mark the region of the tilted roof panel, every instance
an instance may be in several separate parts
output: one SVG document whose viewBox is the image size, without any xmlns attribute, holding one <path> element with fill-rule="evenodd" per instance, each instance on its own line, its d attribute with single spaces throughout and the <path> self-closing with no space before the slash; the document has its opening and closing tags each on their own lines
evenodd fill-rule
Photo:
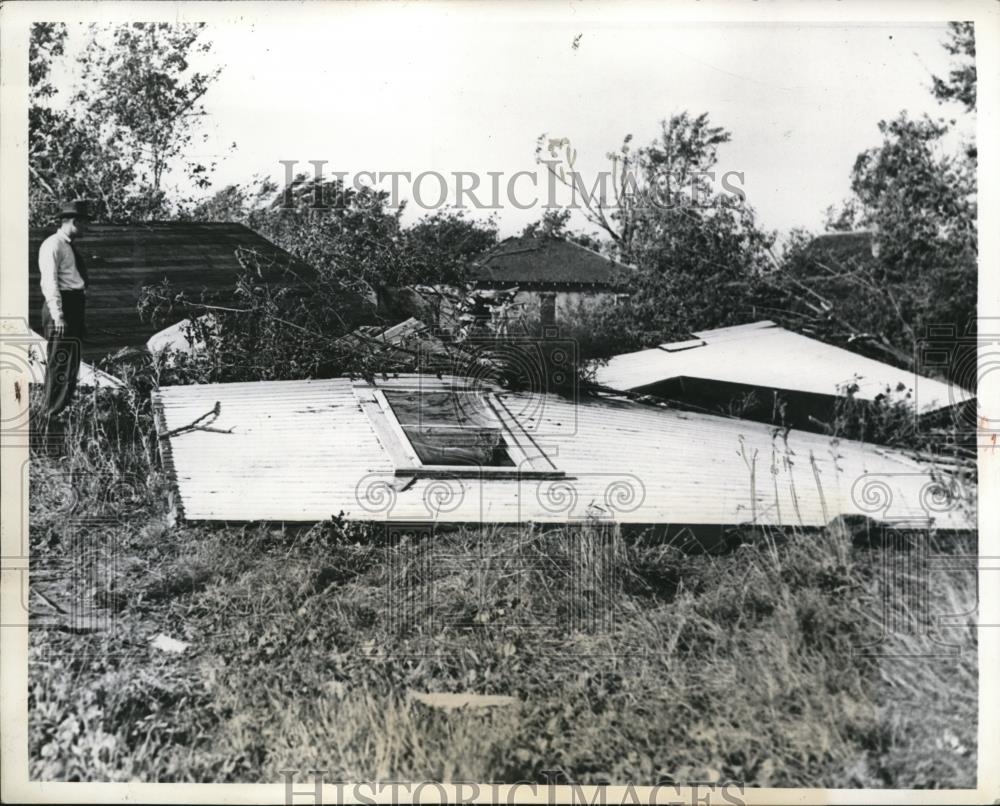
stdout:
<svg viewBox="0 0 1000 806">
<path fill-rule="evenodd" d="M 705 344 L 679 343 L 615 356 L 597 370 L 595 378 L 602 385 L 622 391 L 638 390 L 678 378 L 694 378 L 782 390 L 833 396 L 843 394 L 844 387 L 857 383 L 856 397 L 865 400 L 873 400 L 888 389 L 893 391 L 893 399 L 902 399 L 908 390 L 917 409 L 926 412 L 963 402 L 972 398 L 972 394 L 956 385 L 923 376 L 781 328 L 770 321 L 695 333 Z M 680 344 L 689 345 L 689 349 L 679 349 Z"/>
<path fill-rule="evenodd" d="M 888 449 L 796 431 L 785 432 L 754 422 L 675 411 L 612 399 L 569 400 L 554 395 L 496 392 L 509 413 L 566 477 L 401 478 L 355 393 L 365 385 L 337 378 L 326 380 L 164 387 L 154 394 L 158 430 L 167 467 L 177 488 L 184 516 L 194 520 L 322 520 L 343 512 L 348 519 L 383 521 L 440 521 L 478 523 L 562 522 L 591 516 L 610 517 L 622 523 L 824 525 L 839 515 L 864 514 L 873 518 L 926 519 L 935 484 L 928 467 Z M 951 509 L 930 512 L 940 528 L 969 528 L 961 512 Z M 429 378 L 427 388 L 462 388 L 462 380 Z M 871 484 L 888 493 L 872 506 Z M 218 417 L 198 421 L 219 404 Z M 197 421 L 209 428 L 189 427 Z"/>
</svg>

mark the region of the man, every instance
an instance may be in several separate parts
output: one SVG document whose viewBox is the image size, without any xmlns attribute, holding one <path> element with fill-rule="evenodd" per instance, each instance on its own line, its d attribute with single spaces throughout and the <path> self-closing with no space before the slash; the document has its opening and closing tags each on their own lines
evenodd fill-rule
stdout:
<svg viewBox="0 0 1000 806">
<path fill-rule="evenodd" d="M 44 410 L 46 426 L 69 405 L 75 392 L 81 360 L 81 342 L 85 335 L 85 289 L 87 282 L 87 269 L 74 242 L 85 234 L 90 217 L 83 201 L 76 201 L 65 206 L 59 212 L 60 228 L 43 242 L 39 250 L 39 267 L 43 297 L 42 324 L 47 343 L 46 375 L 44 389 Z"/>
</svg>

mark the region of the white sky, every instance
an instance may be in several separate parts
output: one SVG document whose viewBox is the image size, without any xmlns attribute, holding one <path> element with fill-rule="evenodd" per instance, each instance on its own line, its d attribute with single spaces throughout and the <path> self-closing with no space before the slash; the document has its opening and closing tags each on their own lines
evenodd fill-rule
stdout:
<svg viewBox="0 0 1000 806">
<path fill-rule="evenodd" d="M 785 234 L 793 227 L 821 228 L 824 209 L 848 196 L 850 168 L 859 152 L 880 142 L 876 124 L 901 112 L 966 117 L 958 105 L 939 106 L 930 94 L 931 73 L 946 74 L 950 58 L 944 50 L 946 24 L 757 25 L 683 24 L 624 18 L 615 26 L 546 18 L 519 25 L 507 16 L 480 14 L 464 5 L 390 18 L 376 11 L 332 4 L 322 24 L 295 16 L 210 24 L 207 36 L 214 44 L 212 59 L 225 65 L 219 81 L 205 97 L 211 138 L 203 156 L 220 159 L 214 187 L 250 179 L 256 173 L 283 178 L 279 159 L 328 160 L 327 171 L 503 171 L 533 170 L 536 136 L 570 137 L 583 174 L 608 167 L 604 156 L 629 132 L 641 146 L 655 136 L 658 121 L 677 111 L 708 112 L 713 123 L 732 131 L 733 141 L 721 150 L 720 171 L 744 171 L 746 193 L 764 226 Z M 503 235 L 512 234 L 544 211 L 506 208 L 497 213 Z M 571 42 L 582 33 L 578 49 Z"/>
</svg>

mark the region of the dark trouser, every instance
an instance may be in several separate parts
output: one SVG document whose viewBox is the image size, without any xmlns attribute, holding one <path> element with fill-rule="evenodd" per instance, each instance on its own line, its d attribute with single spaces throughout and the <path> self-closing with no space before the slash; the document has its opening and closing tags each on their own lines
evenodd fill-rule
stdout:
<svg viewBox="0 0 1000 806">
<path fill-rule="evenodd" d="M 47 304 L 43 303 L 42 316 L 43 333 L 47 341 L 46 373 L 44 386 L 45 414 L 46 421 L 62 412 L 71 402 L 76 389 L 81 359 L 82 341 L 85 335 L 85 295 L 83 290 L 62 290 L 60 294 L 65 328 L 62 336 L 55 336 L 55 326 Z"/>
</svg>

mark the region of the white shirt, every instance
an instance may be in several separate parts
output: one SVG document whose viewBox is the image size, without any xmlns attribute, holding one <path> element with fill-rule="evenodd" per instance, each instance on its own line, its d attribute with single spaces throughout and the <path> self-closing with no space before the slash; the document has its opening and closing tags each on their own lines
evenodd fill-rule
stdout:
<svg viewBox="0 0 1000 806">
<path fill-rule="evenodd" d="M 62 317 L 61 300 L 59 292 L 63 290 L 77 290 L 85 288 L 85 283 L 78 270 L 69 238 L 62 231 L 58 231 L 42 242 L 39 251 L 39 267 L 41 278 L 41 289 L 53 319 L 59 321 Z"/>
</svg>

